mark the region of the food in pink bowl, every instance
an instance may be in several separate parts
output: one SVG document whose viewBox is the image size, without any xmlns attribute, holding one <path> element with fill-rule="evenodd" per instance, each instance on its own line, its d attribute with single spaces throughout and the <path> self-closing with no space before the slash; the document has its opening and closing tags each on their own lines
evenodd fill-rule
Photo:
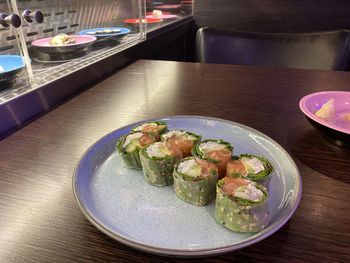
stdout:
<svg viewBox="0 0 350 263">
<path fill-rule="evenodd" d="M 97 39 L 95 36 L 83 35 L 72 35 L 60 34 L 53 37 L 45 38 L 33 41 L 32 46 L 38 51 L 43 53 L 52 54 L 64 54 L 78 52 L 85 52 L 92 43 Z"/>
<path fill-rule="evenodd" d="M 350 92 L 344 91 L 325 91 L 310 94 L 302 98 L 299 103 L 299 107 L 313 126 L 330 136 L 334 137 L 343 141 L 350 141 Z"/>
<path fill-rule="evenodd" d="M 54 37 L 46 38 L 37 40 L 32 42 L 32 45 L 38 47 L 62 46 L 74 45 L 78 45 L 87 44 L 92 42 L 96 40 L 96 37 L 92 36 L 80 35 L 73 35 L 59 34 Z"/>
</svg>

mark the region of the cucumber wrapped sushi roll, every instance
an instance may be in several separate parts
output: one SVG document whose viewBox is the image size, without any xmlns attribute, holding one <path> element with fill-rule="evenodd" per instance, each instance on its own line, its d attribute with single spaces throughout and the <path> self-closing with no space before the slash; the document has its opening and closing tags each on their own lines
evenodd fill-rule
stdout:
<svg viewBox="0 0 350 263">
<path fill-rule="evenodd" d="M 266 188 L 261 185 L 249 180 L 241 178 L 234 178 L 226 177 L 218 182 L 216 190 L 215 219 L 221 224 L 234 231 L 241 232 L 258 232 L 267 226 L 269 222 L 268 195 Z"/>
<path fill-rule="evenodd" d="M 156 142 L 146 147 L 140 151 L 140 158 L 143 171 L 145 179 L 151 184 L 157 186 L 164 186 L 173 184 L 173 170 L 176 163 L 182 159 L 182 153 L 176 146 L 171 143 L 167 142 Z"/>
<path fill-rule="evenodd" d="M 233 148 L 230 143 L 226 142 L 227 141 L 219 140 L 207 139 L 196 145 L 195 146 L 192 151 L 192 154 L 202 159 L 204 159 L 214 163 L 218 167 L 219 179 L 223 178 L 225 176 L 227 163 L 232 157 Z"/>
<path fill-rule="evenodd" d="M 226 172 L 226 176 L 231 177 L 239 177 L 246 178 L 251 180 L 260 182 L 266 180 L 269 176 L 273 169 L 273 168 L 269 161 L 265 158 L 254 155 L 248 154 L 243 154 L 236 158 L 233 159 L 228 162 Z"/>
<path fill-rule="evenodd" d="M 179 198 L 186 202 L 197 205 L 206 205 L 210 202 L 215 198 L 216 186 L 218 179 L 218 170 L 216 166 L 212 163 L 208 161 L 200 159 L 196 157 L 189 157 L 184 159 L 175 165 L 173 174 L 174 178 L 174 188 L 176 193 Z"/>
<path fill-rule="evenodd" d="M 165 122 L 161 121 L 155 121 L 153 122 L 147 122 L 137 126 L 133 127 L 131 131 L 134 132 L 140 132 L 148 134 L 150 134 L 156 138 L 158 142 L 160 139 L 160 135 L 167 131 L 167 125 Z"/>
<path fill-rule="evenodd" d="M 156 140 L 152 135 L 139 132 L 131 133 L 123 136 L 118 140 L 116 148 L 122 160 L 125 167 L 135 169 L 142 169 L 139 153 L 140 149 L 141 149 L 155 142 Z"/>
<path fill-rule="evenodd" d="M 183 155 L 183 157 L 187 157 L 191 155 L 192 148 L 193 148 L 195 144 L 201 140 L 201 136 L 188 131 L 178 129 L 176 130 L 171 130 L 161 135 L 161 140 L 163 141 L 167 141 L 172 142 L 182 151 Z"/>
</svg>

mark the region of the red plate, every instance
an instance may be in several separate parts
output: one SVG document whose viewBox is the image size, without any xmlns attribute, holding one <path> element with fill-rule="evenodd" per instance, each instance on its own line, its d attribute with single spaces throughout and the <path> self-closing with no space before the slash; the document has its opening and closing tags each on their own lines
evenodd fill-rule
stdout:
<svg viewBox="0 0 350 263">
<path fill-rule="evenodd" d="M 171 15 L 171 13 L 170 12 L 162 11 L 162 14 L 165 15 Z M 154 13 L 152 12 L 146 12 L 146 15 L 151 15 Z M 156 10 L 156 9 L 155 8 L 155 10 Z"/>
<path fill-rule="evenodd" d="M 146 18 L 142 19 L 142 20 L 149 24 L 162 22 L 162 19 L 156 18 Z M 124 23 L 131 24 L 137 24 L 139 23 L 139 19 L 137 18 L 130 18 L 132 19 L 127 19 L 123 21 Z"/>
</svg>

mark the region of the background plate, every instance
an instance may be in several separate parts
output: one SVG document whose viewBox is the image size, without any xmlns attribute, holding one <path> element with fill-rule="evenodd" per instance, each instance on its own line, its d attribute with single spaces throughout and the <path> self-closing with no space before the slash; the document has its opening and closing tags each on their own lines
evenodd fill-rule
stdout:
<svg viewBox="0 0 350 263">
<path fill-rule="evenodd" d="M 14 82 L 16 78 L 17 78 L 23 73 L 25 65 L 24 58 L 24 57 L 16 55 L 0 55 L 0 90 L 7 88 L 11 85 L 10 84 Z"/>
<path fill-rule="evenodd" d="M 155 9 L 177 9 L 181 7 L 181 5 L 158 5 L 153 8 Z"/>
<path fill-rule="evenodd" d="M 32 45 L 37 51 L 49 54 L 66 53 L 68 53 L 82 51 L 86 50 L 91 44 L 93 42 L 97 39 L 95 36 L 81 35 L 70 35 L 70 37 L 73 37 L 76 41 L 75 43 L 64 45 L 50 45 L 50 41 L 52 37 L 36 40 L 32 42 Z"/>
<path fill-rule="evenodd" d="M 158 18 L 163 19 L 174 19 L 178 17 L 177 15 L 171 14 L 164 14 Z M 154 18 L 152 14 L 150 15 L 146 15 L 146 18 Z"/>
<path fill-rule="evenodd" d="M 94 36 L 98 38 L 112 37 L 113 38 L 121 38 L 130 33 L 131 30 L 127 28 L 115 27 L 106 27 L 102 28 L 98 28 L 86 29 L 78 32 L 78 35 L 90 35 L 87 33 L 92 32 L 107 30 L 120 30 L 120 32 L 112 33 L 93 34 L 92 36 Z"/>
<path fill-rule="evenodd" d="M 158 18 L 144 18 L 146 19 L 141 19 L 148 24 L 158 23 L 162 22 L 162 19 Z M 139 19 L 137 18 L 129 18 L 131 19 L 127 19 L 123 21 L 124 23 L 129 24 L 139 24 Z"/>
<path fill-rule="evenodd" d="M 138 123 L 121 128 L 105 136 L 89 148 L 78 163 L 73 179 L 73 189 L 77 200 L 83 213 L 92 224 L 111 237 L 123 243 L 138 249 L 157 254 L 189 257 L 220 254 L 251 245 L 267 237 L 283 226 L 292 215 L 297 207 L 301 197 L 301 181 L 298 169 L 292 159 L 284 149 L 274 141 L 265 135 L 244 125 L 219 119 L 195 116 L 176 116 L 160 119 L 167 122 L 170 129 L 178 128 L 188 130 L 202 135 L 204 139 L 209 138 L 226 140 L 234 145 L 234 154 L 249 153 L 260 155 L 269 159 L 276 170 L 272 174 L 269 189 L 270 196 L 269 207 L 272 221 L 268 227 L 259 233 L 245 234 L 235 233 L 216 223 L 214 216 L 214 202 L 204 207 L 195 206 L 184 202 L 177 198 L 172 186 L 159 188 L 148 184 L 144 179 L 141 171 L 132 170 L 124 168 L 118 155 L 115 151 L 115 145 L 118 139 Z"/>
</svg>

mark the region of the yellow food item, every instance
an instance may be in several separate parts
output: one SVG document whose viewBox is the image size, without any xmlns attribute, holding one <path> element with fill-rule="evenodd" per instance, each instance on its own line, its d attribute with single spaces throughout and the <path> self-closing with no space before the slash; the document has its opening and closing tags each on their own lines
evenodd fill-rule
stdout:
<svg viewBox="0 0 350 263">
<path fill-rule="evenodd" d="M 332 98 L 324 104 L 322 106 L 318 111 L 316 111 L 315 115 L 320 118 L 326 120 L 330 120 L 335 117 L 335 114 L 334 99 Z"/>
<path fill-rule="evenodd" d="M 343 116 L 344 120 L 349 121 L 350 123 L 350 112 L 348 113 L 343 114 Z"/>
<path fill-rule="evenodd" d="M 74 38 L 66 34 L 62 33 L 63 34 L 59 34 L 54 37 L 49 41 L 50 45 L 55 46 L 60 46 L 65 45 L 72 44 L 76 42 Z"/>
</svg>

